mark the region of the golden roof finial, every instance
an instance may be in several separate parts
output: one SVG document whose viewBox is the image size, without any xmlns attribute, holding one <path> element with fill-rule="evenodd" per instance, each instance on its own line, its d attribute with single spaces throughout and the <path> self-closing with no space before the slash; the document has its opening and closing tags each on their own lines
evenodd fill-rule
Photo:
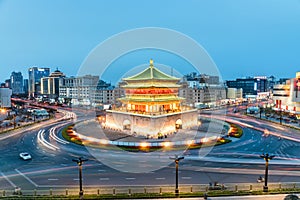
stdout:
<svg viewBox="0 0 300 200">
<path fill-rule="evenodd" d="M 153 59 L 150 59 L 150 67 L 153 67 Z"/>
</svg>

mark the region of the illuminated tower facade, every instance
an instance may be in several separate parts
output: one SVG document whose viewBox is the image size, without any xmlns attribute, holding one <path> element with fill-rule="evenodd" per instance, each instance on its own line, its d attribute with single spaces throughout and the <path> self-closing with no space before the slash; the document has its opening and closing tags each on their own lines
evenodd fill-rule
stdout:
<svg viewBox="0 0 300 200">
<path fill-rule="evenodd" d="M 118 99 L 122 103 L 121 107 L 112 109 L 107 111 L 105 127 L 122 131 L 126 131 L 130 134 L 138 135 L 142 135 L 154 137 L 161 135 L 171 134 L 177 131 L 177 129 L 186 128 L 197 125 L 197 111 L 189 107 L 180 105 L 184 99 L 184 98 L 178 96 L 178 90 L 180 86 L 178 83 L 180 79 L 169 75 L 161 71 L 154 67 L 153 60 L 150 60 L 149 67 L 137 74 L 133 76 L 122 79 L 126 83 L 122 86 L 125 91 L 125 97 Z"/>
</svg>

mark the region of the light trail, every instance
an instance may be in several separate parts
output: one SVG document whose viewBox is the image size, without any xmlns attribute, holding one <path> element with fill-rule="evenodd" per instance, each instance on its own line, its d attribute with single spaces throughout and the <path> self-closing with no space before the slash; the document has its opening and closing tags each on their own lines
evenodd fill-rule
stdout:
<svg viewBox="0 0 300 200">
<path fill-rule="evenodd" d="M 255 126 L 230 118 L 229 119 L 227 116 L 226 121 L 243 126 L 243 127 L 247 127 L 261 132 L 264 133 L 264 137 L 265 136 L 270 135 L 276 136 L 280 138 L 282 138 L 293 141 L 300 142 L 300 139 L 299 139 L 284 135 L 281 134 L 276 132 L 270 131 L 265 128 L 262 128 Z M 222 120 L 225 118 L 223 117 L 213 116 L 207 115 L 203 115 L 201 116 L 207 117 L 216 118 L 214 119 Z M 247 120 L 252 122 L 254 123 L 261 124 L 263 123 L 258 122 L 255 120 L 247 118 Z M 264 125 L 273 126 L 268 123 Z M 280 128 L 276 126 L 276 129 L 280 129 Z M 266 129 L 267 130 L 267 134 L 265 134 L 266 133 Z M 246 119 L 242 119 L 240 120 L 244 120 Z M 274 124 L 273 127 L 274 129 Z M 282 130 L 282 127 L 281 128 Z"/>
<path fill-rule="evenodd" d="M 56 129 L 56 127 L 54 127 L 50 129 L 50 137 L 56 141 L 63 144 L 69 144 L 69 142 L 61 139 L 57 137 L 55 133 Z"/>
<path fill-rule="evenodd" d="M 45 140 L 44 135 L 45 130 L 44 129 L 39 131 L 37 136 L 38 142 L 39 142 L 45 146 L 46 147 L 50 149 L 56 151 L 54 150 L 59 150 L 59 147 L 57 147 Z"/>
</svg>

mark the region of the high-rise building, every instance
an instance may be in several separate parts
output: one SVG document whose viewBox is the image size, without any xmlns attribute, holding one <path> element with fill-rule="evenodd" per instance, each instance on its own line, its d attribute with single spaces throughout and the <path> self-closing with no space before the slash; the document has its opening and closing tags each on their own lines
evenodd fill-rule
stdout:
<svg viewBox="0 0 300 200">
<path fill-rule="evenodd" d="M 24 85 L 23 89 L 25 94 L 28 94 L 28 79 L 24 79 L 23 87 Z"/>
<path fill-rule="evenodd" d="M 50 68 L 42 68 L 36 67 L 32 67 L 28 69 L 29 77 L 28 84 L 29 96 L 31 97 L 35 97 L 39 94 L 41 94 L 41 78 L 46 77 L 48 77 L 50 74 Z"/>
<path fill-rule="evenodd" d="M 24 93 L 23 82 L 23 76 L 21 72 L 12 72 L 10 78 L 10 85 L 12 90 L 12 94 L 22 94 Z"/>
<path fill-rule="evenodd" d="M 62 72 L 57 69 L 57 70 L 52 73 L 51 73 L 49 77 L 45 77 L 41 78 L 41 94 L 43 95 L 47 95 L 48 97 L 53 99 L 58 98 L 59 94 L 59 86 L 62 85 L 63 85 L 65 76 Z"/>
</svg>

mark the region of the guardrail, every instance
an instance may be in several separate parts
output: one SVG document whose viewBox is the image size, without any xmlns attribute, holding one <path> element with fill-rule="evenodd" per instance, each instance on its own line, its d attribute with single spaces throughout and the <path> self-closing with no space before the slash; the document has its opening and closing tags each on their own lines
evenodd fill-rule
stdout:
<svg viewBox="0 0 300 200">
<path fill-rule="evenodd" d="M 164 185 L 160 186 L 115 186 L 84 187 L 84 195 L 120 195 L 120 194 L 124 195 L 145 194 L 143 195 L 150 194 L 162 195 L 165 194 L 173 194 L 175 190 L 175 186 L 171 185 Z M 188 185 L 180 185 L 179 190 L 181 194 L 194 193 L 207 193 L 218 190 L 219 191 L 233 192 L 233 194 L 241 191 L 248 192 L 262 191 L 264 183 L 238 183 L 234 184 L 229 184 L 217 185 L 221 187 L 212 188 L 215 186 L 209 186 L 208 184 Z M 39 188 L 32 190 L 19 190 L 19 193 L 16 193 L 15 190 L 0 190 L 0 197 L 13 196 L 69 196 L 78 195 L 80 189 L 76 188 L 69 188 L 62 188 L 48 189 Z M 282 190 L 286 191 L 287 190 L 300 190 L 300 182 L 286 182 L 284 183 L 272 183 L 268 184 L 269 190 L 278 190 L 278 191 Z"/>
</svg>

